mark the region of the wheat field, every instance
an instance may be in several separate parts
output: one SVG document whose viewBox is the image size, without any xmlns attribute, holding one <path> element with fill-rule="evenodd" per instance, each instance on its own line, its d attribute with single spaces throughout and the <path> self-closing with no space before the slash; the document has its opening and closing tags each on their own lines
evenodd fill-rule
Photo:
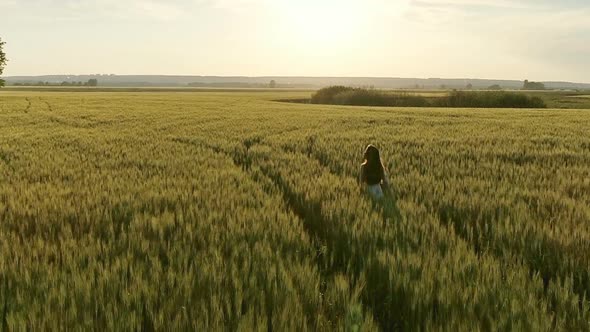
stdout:
<svg viewBox="0 0 590 332">
<path fill-rule="evenodd" d="M 112 330 L 405 331 L 434 330 L 489 331 L 590 331 L 590 111 L 584 110 L 441 109 L 348 107 L 281 103 L 275 100 L 310 96 L 305 92 L 48 92 L 0 91 L 0 319 L 2 330 Z M 379 146 L 394 189 L 384 202 L 374 202 L 360 191 L 357 180 L 363 149 L 369 142 Z"/>
</svg>

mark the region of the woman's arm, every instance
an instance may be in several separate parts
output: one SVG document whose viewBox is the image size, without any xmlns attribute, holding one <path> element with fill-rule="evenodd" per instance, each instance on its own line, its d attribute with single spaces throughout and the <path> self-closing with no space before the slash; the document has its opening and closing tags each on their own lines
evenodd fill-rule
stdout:
<svg viewBox="0 0 590 332">
<path fill-rule="evenodd" d="M 361 191 L 361 193 L 363 189 L 363 185 L 365 181 L 365 169 L 364 165 L 361 165 L 358 179 L 358 183 Z"/>
</svg>

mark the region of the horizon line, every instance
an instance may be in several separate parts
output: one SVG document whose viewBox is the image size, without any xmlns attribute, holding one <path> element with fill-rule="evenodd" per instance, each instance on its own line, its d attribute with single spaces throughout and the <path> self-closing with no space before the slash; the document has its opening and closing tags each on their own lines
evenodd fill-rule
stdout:
<svg viewBox="0 0 590 332">
<path fill-rule="evenodd" d="M 92 74 L 47 74 L 25 75 L 3 75 L 2 78 L 7 79 L 21 77 L 36 77 L 59 76 L 102 76 L 111 77 L 140 76 L 181 77 L 204 77 L 227 78 L 303 78 L 318 79 L 325 78 L 348 79 L 408 79 L 431 80 L 481 80 L 504 81 L 514 81 L 523 82 L 528 79 L 491 78 L 445 77 L 413 77 L 391 76 L 331 76 L 299 75 L 213 75 L 191 74 L 116 74 L 112 73 L 108 74 L 101 74 L 96 73 Z M 530 81 L 538 82 L 559 83 L 590 84 L 590 82 L 584 82 L 561 80 L 529 80 Z"/>
</svg>

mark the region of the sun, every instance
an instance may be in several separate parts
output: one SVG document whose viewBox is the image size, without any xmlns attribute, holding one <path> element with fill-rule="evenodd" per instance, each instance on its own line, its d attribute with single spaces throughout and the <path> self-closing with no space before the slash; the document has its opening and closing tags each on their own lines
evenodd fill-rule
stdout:
<svg viewBox="0 0 590 332">
<path fill-rule="evenodd" d="M 296 38 L 304 40 L 311 44 L 328 46 L 336 43 L 340 43 L 354 38 L 358 36 L 364 25 L 367 17 L 365 8 L 363 6 L 361 1 L 331 0 L 300 0 L 296 1 L 284 1 L 281 10 L 284 23 L 288 25 L 288 29 Z"/>
</svg>

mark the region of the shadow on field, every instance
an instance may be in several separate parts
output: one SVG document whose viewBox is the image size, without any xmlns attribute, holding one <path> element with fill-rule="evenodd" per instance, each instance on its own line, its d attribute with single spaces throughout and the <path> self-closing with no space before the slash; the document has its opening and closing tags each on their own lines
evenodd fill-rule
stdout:
<svg viewBox="0 0 590 332">
<path fill-rule="evenodd" d="M 398 199 L 398 194 L 394 188 L 390 188 L 384 191 L 385 196 L 382 200 L 378 201 L 373 200 L 373 208 L 381 211 L 382 213 L 384 226 L 391 222 L 395 222 L 401 219 L 401 213 L 397 203 Z"/>
</svg>

